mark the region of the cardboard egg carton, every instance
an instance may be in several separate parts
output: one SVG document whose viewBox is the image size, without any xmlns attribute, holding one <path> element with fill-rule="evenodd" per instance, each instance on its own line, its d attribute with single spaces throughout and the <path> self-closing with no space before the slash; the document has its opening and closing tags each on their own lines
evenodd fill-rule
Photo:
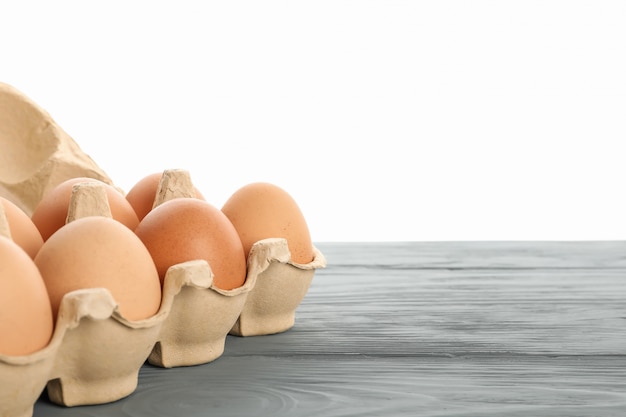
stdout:
<svg viewBox="0 0 626 417">
<path fill-rule="evenodd" d="M 314 246 L 314 260 L 308 264 L 292 263 L 286 239 L 269 237 L 254 244 L 250 252 L 246 280 L 241 287 L 225 291 L 214 286 L 210 265 L 204 260 L 189 261 L 170 267 L 164 279 L 161 306 L 156 315 L 143 320 L 131 321 L 122 316 L 110 292 L 103 288 L 81 289 L 66 294 L 61 303 L 52 338 L 46 347 L 30 355 L 20 356 L 0 355 L 0 417 L 31 417 L 35 403 L 44 389 L 53 403 L 68 406 L 109 403 L 131 395 L 137 387 L 139 370 L 145 362 L 164 368 L 206 364 L 222 356 L 227 335 L 244 336 L 267 335 L 286 331 L 295 324 L 295 311 L 309 289 L 315 270 L 327 266 L 325 257 Z M 66 179 L 74 177 L 91 177 L 112 185 L 111 181 L 54 122 L 47 114 L 13 88 L 0 84 L 0 195 L 12 200 L 30 214 L 45 192 Z M 67 222 L 89 215 L 111 215 L 105 192 L 95 181 L 74 185 Z M 190 197 L 191 179 L 185 170 L 165 170 L 153 206 L 172 198 Z M 0 233 L 8 234 L 8 226 L 0 215 Z"/>
<path fill-rule="evenodd" d="M 131 394 L 137 387 L 139 369 L 147 360 L 162 367 L 194 365 L 212 361 L 222 354 L 226 336 L 241 311 L 248 291 L 254 284 L 254 278 L 249 278 L 242 287 L 229 291 L 218 290 L 213 285 L 213 275 L 207 261 L 197 260 L 179 264 L 170 268 L 165 276 L 161 304 L 158 312 L 150 318 L 134 321 L 126 319 L 120 312 L 117 304 L 109 291 L 103 288 L 90 288 L 69 292 L 62 299 L 51 340 L 45 348 L 35 354 L 19 357 L 0 355 L 0 416 L 32 415 L 32 407 L 45 386 L 50 400 L 61 405 L 70 406 L 111 402 Z M 68 214 L 68 221 L 91 215 L 111 216 L 103 184 L 87 182 L 74 186 Z M 15 385 L 23 377 L 29 384 Z"/>
<path fill-rule="evenodd" d="M 98 179 L 113 186 L 112 180 L 89 156 L 82 152 L 78 145 L 52 118 L 47 112 L 22 93 L 10 85 L 0 82 L 0 194 L 12 201 L 30 216 L 34 209 L 45 193 L 67 179 L 83 176 Z"/>
</svg>

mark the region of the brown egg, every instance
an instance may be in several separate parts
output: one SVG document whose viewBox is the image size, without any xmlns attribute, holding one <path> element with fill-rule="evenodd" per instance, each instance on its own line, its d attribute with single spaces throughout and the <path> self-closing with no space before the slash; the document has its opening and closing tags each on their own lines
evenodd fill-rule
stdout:
<svg viewBox="0 0 626 417">
<path fill-rule="evenodd" d="M 297 263 L 304 264 L 310 263 L 313 259 L 313 247 L 308 227 L 300 208 L 290 194 L 281 188 L 271 183 L 259 182 L 246 185 L 237 190 L 226 202 L 221 210 L 231 221 L 238 233 L 243 245 L 247 257 L 253 244 L 260 240 L 268 238 L 283 238 L 287 240 L 292 260 Z"/>
<path fill-rule="evenodd" d="M 222 212 L 206 201 L 193 198 L 177 198 L 164 202 L 150 211 L 139 224 L 135 232 L 151 253 L 162 281 L 169 266 L 192 260 L 206 260 L 214 275 L 214 286 L 227 290 L 239 287 L 246 281 L 246 260 L 241 242 L 234 227 Z"/>
<path fill-rule="evenodd" d="M 164 172 L 155 172 L 144 177 L 140 180 L 130 189 L 126 195 L 127 200 L 133 208 L 139 220 L 142 220 L 148 212 L 152 210 L 159 185 Z M 204 197 L 198 189 L 194 187 L 195 197 L 204 201 Z"/>
<path fill-rule="evenodd" d="M 138 320 L 150 317 L 159 310 L 161 299 L 161 287 L 157 270 L 149 252 L 136 235 L 123 224 L 108 217 L 100 216 L 88 216 L 71 221 L 52 235 L 44 243 L 34 260 L 46 284 L 53 311 L 56 317 L 63 295 L 76 289 L 103 287 L 108 289 L 119 305 L 120 313 L 129 320 Z"/>
<path fill-rule="evenodd" d="M 47 346 L 52 336 L 54 323 L 51 306 L 41 274 L 28 254 L 13 241 L 4 236 L 0 236 L 0 354 L 15 356 L 26 355 L 36 352 Z"/>
<path fill-rule="evenodd" d="M 114 187 L 101 181 L 95 179 L 83 177 L 69 179 L 63 182 L 45 195 L 35 208 L 31 217 L 33 222 L 40 232 L 44 242 L 55 232 L 65 224 L 67 216 L 69 204 L 72 193 L 72 187 L 76 184 L 87 181 L 100 183 L 104 185 L 108 199 L 112 217 L 132 230 L 135 228 L 139 221 L 132 207 L 125 198 L 123 194 Z"/>
<path fill-rule="evenodd" d="M 26 251 L 26 252 L 33 259 L 43 243 L 43 239 L 39 231 L 29 216 L 13 202 L 1 196 L 0 197 L 0 203 L 3 207 L 9 226 L 11 238 L 16 244 Z"/>
</svg>

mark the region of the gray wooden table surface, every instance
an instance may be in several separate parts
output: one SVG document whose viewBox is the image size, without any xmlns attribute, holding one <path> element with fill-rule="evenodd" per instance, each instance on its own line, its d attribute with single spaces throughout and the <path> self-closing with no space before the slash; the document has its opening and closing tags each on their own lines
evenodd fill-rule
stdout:
<svg viewBox="0 0 626 417">
<path fill-rule="evenodd" d="M 328 259 L 328 268 L 316 272 L 311 288 L 297 311 L 296 326 L 282 334 L 244 338 L 228 336 L 223 356 L 210 363 L 194 367 L 163 369 L 145 365 L 141 371 L 138 389 L 131 396 L 110 404 L 64 408 L 50 403 L 44 394 L 35 407 L 34 416 L 529 416 L 626 416 L 626 242 L 422 242 L 418 243 L 338 243 L 316 244 Z"/>
</svg>

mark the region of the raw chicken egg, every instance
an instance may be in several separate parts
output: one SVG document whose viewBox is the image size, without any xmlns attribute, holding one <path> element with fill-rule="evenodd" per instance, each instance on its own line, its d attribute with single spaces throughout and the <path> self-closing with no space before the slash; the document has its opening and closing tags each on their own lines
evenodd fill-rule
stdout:
<svg viewBox="0 0 626 417">
<path fill-rule="evenodd" d="M 45 241 L 34 260 L 40 271 L 47 288 L 54 315 L 56 316 L 62 299 L 65 294 L 76 289 L 103 287 L 108 289 L 119 306 L 120 313 L 129 320 L 137 320 L 149 318 L 159 310 L 161 299 L 161 287 L 157 270 L 149 252 L 132 230 L 112 218 L 101 216 L 87 216 L 70 222 L 60 228 Z"/>
<path fill-rule="evenodd" d="M 214 275 L 214 286 L 227 290 L 239 287 L 245 282 L 247 265 L 242 244 L 235 229 L 226 216 L 218 209 L 206 201 L 193 198 L 176 198 L 162 203 L 150 211 L 140 222 L 135 232 L 150 252 L 157 267 L 162 281 L 169 266 L 192 260 L 206 260 Z"/>
<path fill-rule="evenodd" d="M 7 237 L 0 235 L 0 354 L 16 356 L 27 355 L 38 351 L 48 345 L 53 333 L 54 324 L 51 306 L 42 276 L 29 255 L 19 246 Z"/>
<path fill-rule="evenodd" d="M 8 222 L 11 238 L 16 244 L 26 251 L 26 252 L 33 259 L 43 243 L 43 239 L 39 231 L 29 216 L 13 202 L 4 197 L 0 196 L 0 201 Z"/>
<path fill-rule="evenodd" d="M 123 194 L 114 187 L 101 181 L 91 178 L 81 177 L 66 180 L 58 185 L 45 195 L 34 209 L 31 219 L 40 232 L 44 242 L 56 231 L 60 228 L 65 225 L 73 186 L 82 182 L 92 182 L 101 183 L 105 188 L 112 217 L 132 230 L 136 227 L 139 221 L 132 207 L 125 198 Z"/>
<path fill-rule="evenodd" d="M 142 220 L 148 212 L 152 210 L 156 198 L 159 185 L 164 172 L 155 172 L 144 177 L 136 183 L 133 186 L 126 195 L 127 200 L 133 208 L 139 220 Z M 193 190 L 196 198 L 204 200 L 204 197 L 198 189 L 194 187 Z"/>
<path fill-rule="evenodd" d="M 302 264 L 310 263 L 313 259 L 313 247 L 308 226 L 300 209 L 293 197 L 283 189 L 276 185 L 264 182 L 256 182 L 244 186 L 239 189 L 226 201 L 221 210 L 230 220 L 236 229 L 241 240 L 247 257 L 253 244 L 260 240 L 268 238 L 283 238 L 287 240 L 292 261 Z"/>
</svg>

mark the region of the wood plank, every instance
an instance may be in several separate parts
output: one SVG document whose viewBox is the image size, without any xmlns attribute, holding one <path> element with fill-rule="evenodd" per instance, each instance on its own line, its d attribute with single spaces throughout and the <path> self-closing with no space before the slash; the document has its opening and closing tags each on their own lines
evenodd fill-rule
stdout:
<svg viewBox="0 0 626 417">
<path fill-rule="evenodd" d="M 553 268 L 565 267 L 572 268 L 626 268 L 626 241 L 571 241 L 565 242 L 553 241 L 487 241 L 461 242 L 361 242 L 333 243 L 323 242 L 315 244 L 327 257 L 331 270 L 338 271 L 356 266 L 401 269 L 406 268 L 415 269 L 502 268 L 506 269 Z"/>
<path fill-rule="evenodd" d="M 614 355 L 624 354 L 626 343 L 626 289 L 625 270 L 600 270 L 560 269 L 556 270 L 502 270 L 406 271 L 400 273 L 362 270 L 343 275 L 319 273 L 309 292 L 307 302 L 300 306 L 297 326 L 292 335 L 302 339 L 296 346 L 297 351 L 349 353 L 358 346 L 359 351 L 368 354 L 378 354 L 391 351 L 397 354 L 457 354 L 493 352 L 515 352 L 523 354 Z M 386 338 L 403 341 L 390 347 Z"/>
<path fill-rule="evenodd" d="M 318 244 L 330 266 L 316 272 L 311 288 L 297 311 L 296 326 L 285 333 L 265 336 L 227 338 L 224 355 L 212 363 L 188 368 L 164 369 L 144 365 L 136 393 L 115 403 L 66 409 L 49 403 L 44 396 L 36 405 L 34 416 L 203 416 L 207 415 L 372 416 L 626 416 L 626 243 L 620 242 L 426 242 L 416 243 Z"/>
<path fill-rule="evenodd" d="M 194 417 L 215 415 L 223 417 L 258 416 L 476 416 L 565 416 L 572 417 L 609 416 L 622 417 L 626 408 L 626 359 L 598 357 L 584 360 L 571 357 L 554 358 L 529 356 L 508 358 L 484 356 L 460 357 L 385 358 L 354 355 L 325 356 L 323 361 L 313 357 L 260 356 L 224 357 L 208 365 L 164 370 L 145 366 L 140 379 L 140 389 L 130 397 L 114 403 L 65 409 L 55 406 L 38 406 L 37 415 L 166 417 L 177 416 Z"/>
</svg>

